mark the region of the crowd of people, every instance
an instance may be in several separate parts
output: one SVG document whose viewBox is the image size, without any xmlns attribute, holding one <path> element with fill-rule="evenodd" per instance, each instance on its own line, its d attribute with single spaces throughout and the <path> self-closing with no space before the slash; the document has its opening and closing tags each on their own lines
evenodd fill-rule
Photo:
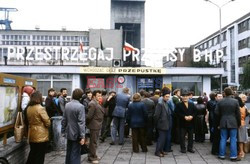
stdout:
<svg viewBox="0 0 250 164">
<path fill-rule="evenodd" d="M 85 92 L 81 89 L 76 89 L 72 92 L 71 101 L 67 101 L 67 88 L 62 88 L 59 95 L 53 88 L 48 90 L 48 95 L 45 101 L 45 107 L 42 106 L 42 94 L 28 87 L 24 89 L 22 109 L 23 109 L 28 127 L 28 135 L 30 146 L 30 152 L 27 163 L 44 163 L 45 152 L 51 149 L 53 133 L 51 126 L 53 116 L 62 116 L 62 134 L 67 140 L 66 159 L 65 164 L 80 164 L 81 158 L 81 150 L 83 145 L 87 145 L 88 149 L 88 161 L 92 163 L 99 163 L 100 158 L 97 156 L 98 142 L 105 142 L 106 138 L 110 136 L 111 140 L 110 145 L 123 145 L 125 141 L 124 137 L 132 136 L 132 151 L 136 153 L 140 152 L 140 147 L 142 152 L 148 152 L 148 147 L 156 143 L 154 154 L 159 157 L 164 157 L 168 153 L 173 151 L 171 147 L 173 143 L 179 144 L 181 153 L 195 153 L 193 146 L 193 141 L 201 143 L 205 141 L 205 134 L 209 133 L 212 146 L 211 153 L 218 156 L 221 159 L 225 159 L 227 141 L 230 137 L 230 159 L 233 161 L 241 160 L 245 155 L 243 148 L 244 143 L 248 142 L 247 125 L 248 110 L 245 104 L 247 100 L 247 96 L 243 94 L 238 95 L 233 92 L 231 88 L 225 88 L 224 93 L 210 93 L 209 99 L 205 93 L 197 98 L 197 102 L 192 101 L 194 93 L 179 89 L 175 89 L 171 94 L 170 88 L 156 89 L 153 95 L 143 90 L 131 96 L 128 88 L 124 88 L 120 93 L 95 90 L 86 89 Z M 187 137 L 188 144 L 184 143 Z"/>
</svg>

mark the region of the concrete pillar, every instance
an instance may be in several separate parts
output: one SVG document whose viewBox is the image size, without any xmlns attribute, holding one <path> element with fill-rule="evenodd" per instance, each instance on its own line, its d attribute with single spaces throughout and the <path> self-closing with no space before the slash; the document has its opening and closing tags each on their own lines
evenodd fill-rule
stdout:
<svg viewBox="0 0 250 164">
<path fill-rule="evenodd" d="M 78 74 L 73 74 L 72 79 L 72 91 L 77 88 L 80 88 L 80 75 Z"/>
<path fill-rule="evenodd" d="M 206 92 L 208 96 L 210 94 L 211 90 L 211 76 L 203 76 L 203 92 Z"/>
</svg>

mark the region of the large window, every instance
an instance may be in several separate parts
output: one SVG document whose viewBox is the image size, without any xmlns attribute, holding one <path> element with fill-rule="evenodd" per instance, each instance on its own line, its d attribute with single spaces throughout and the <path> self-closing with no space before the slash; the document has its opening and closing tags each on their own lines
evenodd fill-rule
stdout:
<svg viewBox="0 0 250 164">
<path fill-rule="evenodd" d="M 244 21 L 238 25 L 238 32 L 239 34 L 246 31 L 250 29 L 250 19 Z"/>
<path fill-rule="evenodd" d="M 172 79 L 172 90 L 174 90 L 178 88 L 184 90 L 189 91 L 193 91 L 195 95 L 195 96 L 199 96 L 201 95 L 203 90 L 202 89 L 203 85 L 202 87 L 202 76 L 173 76 Z"/>
<path fill-rule="evenodd" d="M 239 50 L 249 47 L 250 49 L 250 37 L 246 38 L 242 40 L 241 39 L 238 43 L 238 48 Z"/>
<path fill-rule="evenodd" d="M 72 89 L 72 75 L 66 74 L 57 74 L 53 75 L 49 74 L 33 74 L 32 73 L 31 78 L 37 79 L 38 83 L 38 89 L 42 94 L 43 96 L 47 96 L 48 93 L 47 92 L 49 88 L 53 88 L 58 92 L 60 92 L 60 89 L 63 88 L 67 88 L 68 92 L 68 95 L 71 95 Z"/>
</svg>

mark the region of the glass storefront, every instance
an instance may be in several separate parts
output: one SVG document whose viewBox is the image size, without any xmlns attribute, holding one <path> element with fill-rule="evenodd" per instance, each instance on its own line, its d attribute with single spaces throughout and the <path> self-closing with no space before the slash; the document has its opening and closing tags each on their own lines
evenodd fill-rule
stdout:
<svg viewBox="0 0 250 164">
<path fill-rule="evenodd" d="M 139 91 L 143 89 L 144 90 L 145 90 L 150 93 L 155 93 L 153 92 L 157 89 L 161 89 L 162 87 L 162 77 L 144 77 L 140 78 L 137 78 L 137 91 Z"/>
<path fill-rule="evenodd" d="M 193 91 L 195 96 L 199 96 L 202 95 L 203 90 L 202 89 L 203 87 L 202 76 L 173 76 L 172 79 L 172 90 L 174 90 L 178 88 L 184 90 L 189 91 Z"/>
<path fill-rule="evenodd" d="M 70 96 L 71 96 L 72 88 L 72 75 L 68 74 L 53 74 L 55 75 L 47 74 L 32 74 L 31 77 L 32 78 L 36 79 L 38 83 L 38 87 L 37 89 L 41 92 L 43 96 L 47 96 L 48 94 L 48 90 L 49 88 L 53 88 L 57 91 L 55 92 L 60 92 L 60 89 L 63 88 L 67 88 L 68 94 Z"/>
</svg>

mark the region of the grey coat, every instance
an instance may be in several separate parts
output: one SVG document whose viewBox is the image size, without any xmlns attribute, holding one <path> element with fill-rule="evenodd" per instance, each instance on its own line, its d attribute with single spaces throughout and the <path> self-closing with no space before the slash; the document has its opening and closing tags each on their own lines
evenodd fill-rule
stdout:
<svg viewBox="0 0 250 164">
<path fill-rule="evenodd" d="M 220 128 L 229 128 L 227 129 L 233 128 L 237 128 L 241 125 L 240 120 L 240 110 L 239 105 L 237 100 L 232 98 L 229 96 L 224 98 L 220 101 L 219 101 L 216 107 L 215 112 L 219 117 L 220 123 Z"/>
<path fill-rule="evenodd" d="M 155 112 L 154 115 L 154 120 L 156 128 L 160 130 L 168 130 L 171 125 L 170 126 L 171 122 L 170 123 L 171 119 L 171 111 L 169 107 L 168 106 L 167 102 L 164 102 L 163 98 L 161 102 L 160 100 L 156 106 Z"/>
<path fill-rule="evenodd" d="M 67 102 L 66 98 L 62 96 L 58 96 L 60 97 L 58 99 L 61 111 L 64 113 L 65 109 L 65 106 Z"/>
<path fill-rule="evenodd" d="M 61 130 L 62 134 L 66 134 L 65 135 L 68 140 L 76 141 L 82 138 L 85 138 L 85 110 L 83 105 L 78 101 L 73 99 L 71 102 L 67 103 L 65 107 L 65 111 L 63 115 L 62 123 L 62 128 Z"/>
<path fill-rule="evenodd" d="M 118 95 L 117 93 L 116 100 L 116 105 L 112 115 L 116 117 L 123 118 L 125 118 L 126 108 L 127 108 L 130 101 L 130 96 L 127 94 L 123 93 L 119 93 Z"/>
</svg>

